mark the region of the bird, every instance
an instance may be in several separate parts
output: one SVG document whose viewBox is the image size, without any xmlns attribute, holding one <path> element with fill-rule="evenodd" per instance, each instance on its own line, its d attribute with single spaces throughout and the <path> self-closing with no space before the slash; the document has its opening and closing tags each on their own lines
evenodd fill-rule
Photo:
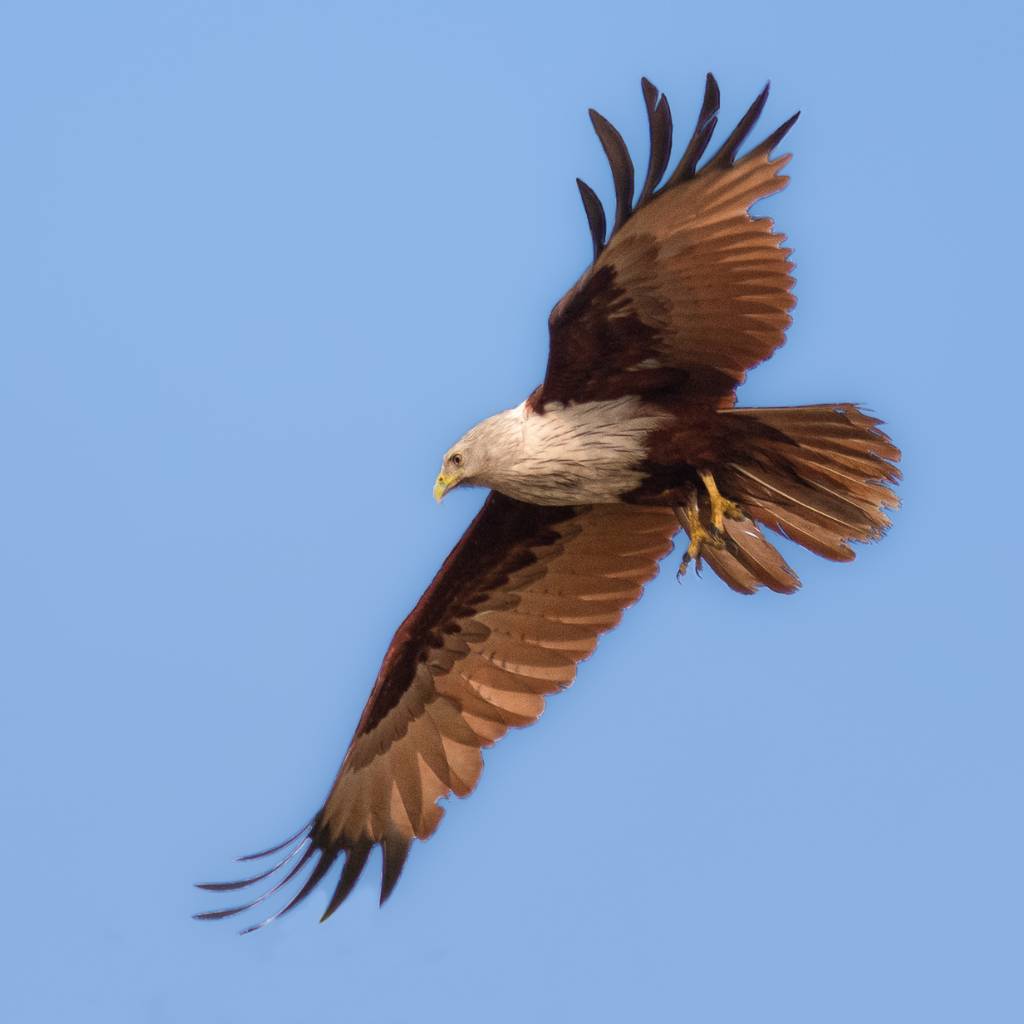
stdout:
<svg viewBox="0 0 1024 1024">
<path fill-rule="evenodd" d="M 488 488 L 482 507 L 392 640 L 324 806 L 288 840 L 239 860 L 274 859 L 269 867 L 242 880 L 199 885 L 224 894 L 262 884 L 258 897 L 195 917 L 215 921 L 254 909 L 295 882 L 297 892 L 243 934 L 263 927 L 302 903 L 337 863 L 341 868 L 321 919 L 328 919 L 352 892 L 375 845 L 382 849 L 380 903 L 389 899 L 414 843 L 436 832 L 448 796 L 466 797 L 482 772 L 482 749 L 540 716 L 547 696 L 567 687 L 598 641 L 639 598 L 682 530 L 687 540 L 677 573 L 706 565 L 734 591 L 793 593 L 801 583 L 764 531 L 772 531 L 829 560 L 853 560 L 852 542 L 877 541 L 889 528 L 901 454 L 874 417 L 852 402 L 771 408 L 737 407 L 736 391 L 749 371 L 782 345 L 795 303 L 792 253 L 769 217 L 751 215 L 751 206 L 785 187 L 788 155 L 774 155 L 799 113 L 740 155 L 769 98 L 767 85 L 714 153 L 704 159 L 717 124 L 721 93 L 709 73 L 695 126 L 670 174 L 673 120 L 666 97 L 645 77 L 641 83 L 649 127 L 649 164 L 637 195 L 633 160 L 620 133 L 595 110 L 589 117 L 610 165 L 616 198 L 611 228 L 595 190 L 577 179 L 593 246 L 593 260 L 549 316 L 549 353 L 543 381 L 524 401 L 475 425 L 444 454 L 433 492 L 439 503 L 454 487 Z"/>
</svg>

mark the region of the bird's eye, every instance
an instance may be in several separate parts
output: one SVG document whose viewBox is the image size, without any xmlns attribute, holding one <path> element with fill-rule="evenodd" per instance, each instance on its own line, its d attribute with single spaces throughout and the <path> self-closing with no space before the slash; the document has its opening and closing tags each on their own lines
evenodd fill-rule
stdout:
<svg viewBox="0 0 1024 1024">
<path fill-rule="evenodd" d="M 453 453 L 449 458 L 450 463 L 454 466 L 458 467 L 462 465 L 463 461 L 462 455 L 458 453 Z"/>
</svg>

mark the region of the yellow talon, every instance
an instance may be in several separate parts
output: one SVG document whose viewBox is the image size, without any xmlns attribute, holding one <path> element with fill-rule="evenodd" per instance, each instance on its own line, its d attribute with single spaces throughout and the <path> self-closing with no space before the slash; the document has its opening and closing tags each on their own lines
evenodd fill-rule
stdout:
<svg viewBox="0 0 1024 1024">
<path fill-rule="evenodd" d="M 674 507 L 677 518 L 689 535 L 689 544 L 678 569 L 677 578 L 684 576 L 690 562 L 696 562 L 698 574 L 701 570 L 701 555 L 706 545 L 715 548 L 729 547 L 731 542 L 725 531 L 725 519 L 741 520 L 746 518 L 741 506 L 721 495 L 711 470 L 699 470 L 698 474 L 706 490 L 710 506 L 710 522 L 708 526 L 702 521 L 698 488 L 694 487 L 688 494 L 685 507 Z"/>
<path fill-rule="evenodd" d="M 705 544 L 715 547 L 722 546 L 722 533 L 716 535 L 705 527 L 701 520 L 698 497 L 696 491 L 690 491 L 685 508 L 676 507 L 675 511 L 680 524 L 686 529 L 690 539 L 689 544 L 677 571 L 677 579 L 683 576 L 691 562 L 695 562 L 698 575 L 702 570 L 701 556 Z"/>
<path fill-rule="evenodd" d="M 688 548 L 682 559 L 681 571 L 685 572 L 686 566 L 692 561 L 696 561 L 698 570 L 701 568 L 701 556 L 704 545 L 718 546 L 718 542 L 713 535 L 704 529 L 702 525 L 697 525 L 691 533 Z"/>
</svg>

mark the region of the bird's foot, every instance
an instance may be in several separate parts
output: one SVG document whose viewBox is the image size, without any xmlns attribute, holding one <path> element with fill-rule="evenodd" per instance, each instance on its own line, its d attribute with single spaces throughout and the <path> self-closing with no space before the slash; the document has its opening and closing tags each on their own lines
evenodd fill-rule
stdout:
<svg viewBox="0 0 1024 1024">
<path fill-rule="evenodd" d="M 689 543 L 677 571 L 677 580 L 681 580 L 691 563 L 695 563 L 697 573 L 700 575 L 702 568 L 702 553 L 706 547 L 721 548 L 726 545 L 727 540 L 724 530 L 715 529 L 714 525 L 706 526 L 702 520 L 696 491 L 689 496 L 685 507 L 676 507 L 675 512 L 680 523 L 689 534 Z"/>
<path fill-rule="evenodd" d="M 690 523 L 688 528 L 690 536 L 688 547 L 681 560 L 677 573 L 677 579 L 681 579 L 685 574 L 690 564 L 694 563 L 698 576 L 702 570 L 702 555 L 705 545 L 713 547 L 722 547 L 721 535 L 717 535 L 699 523 Z"/>
<path fill-rule="evenodd" d="M 718 547 L 725 543 L 725 519 L 742 520 L 746 517 L 742 509 L 738 504 L 723 496 L 719 491 L 711 470 L 701 470 L 699 474 L 708 494 L 711 508 L 711 523 L 712 531 L 719 541 Z"/>
</svg>

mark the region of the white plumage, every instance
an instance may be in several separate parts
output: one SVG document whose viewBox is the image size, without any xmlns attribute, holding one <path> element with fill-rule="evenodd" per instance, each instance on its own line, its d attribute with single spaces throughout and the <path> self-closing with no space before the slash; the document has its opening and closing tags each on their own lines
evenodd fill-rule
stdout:
<svg viewBox="0 0 1024 1024">
<path fill-rule="evenodd" d="M 446 455 L 446 461 L 457 453 L 463 463 L 462 482 L 488 487 L 516 499 L 538 505 L 554 506 L 614 503 L 642 482 L 644 475 L 640 466 L 645 455 L 647 435 L 671 418 L 649 407 L 639 397 L 631 396 L 618 399 L 577 403 L 548 403 L 542 413 L 530 410 L 526 403 L 492 416 L 473 427 Z"/>
</svg>

